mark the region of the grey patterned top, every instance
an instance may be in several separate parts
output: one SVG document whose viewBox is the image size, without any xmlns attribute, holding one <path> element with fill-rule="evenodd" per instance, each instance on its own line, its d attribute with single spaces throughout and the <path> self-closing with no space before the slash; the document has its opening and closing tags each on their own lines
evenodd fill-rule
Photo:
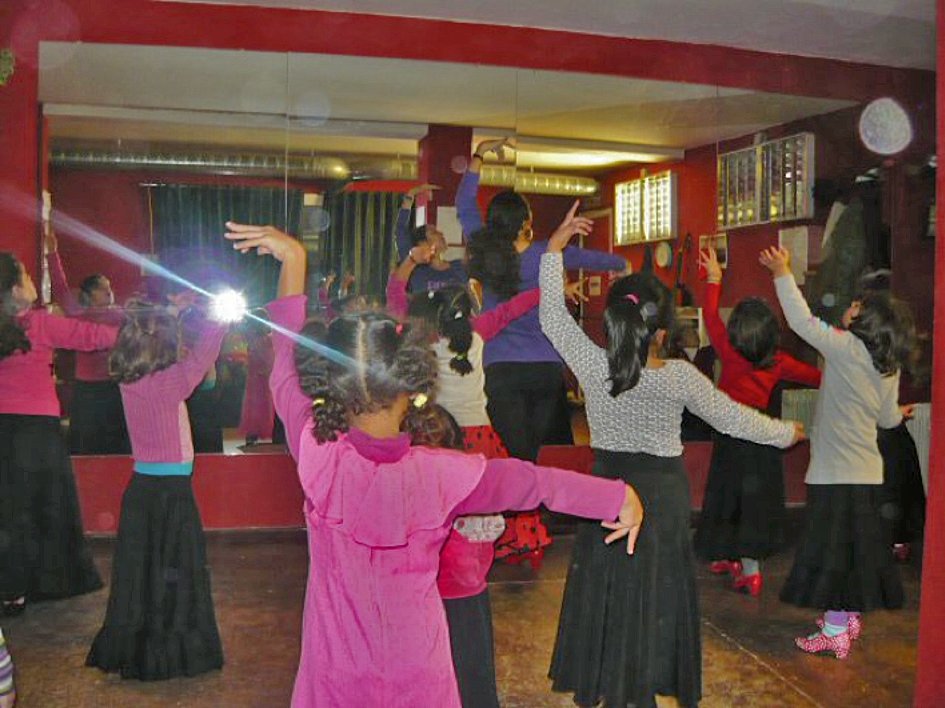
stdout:
<svg viewBox="0 0 945 708">
<path fill-rule="evenodd" d="M 794 433 L 793 424 L 764 416 L 753 409 L 735 402 L 714 387 L 713 383 L 688 362 L 669 360 L 660 368 L 645 368 L 636 387 L 613 398 L 609 393 L 607 353 L 591 341 L 567 311 L 563 294 L 563 266 L 560 254 L 542 255 L 540 274 L 541 299 L 540 318 L 542 330 L 577 377 L 584 390 L 592 447 L 623 452 L 641 452 L 664 457 L 674 457 L 682 454 L 683 448 L 680 438 L 681 417 L 685 407 L 721 432 L 736 437 L 783 448 L 790 446 Z"/>
</svg>

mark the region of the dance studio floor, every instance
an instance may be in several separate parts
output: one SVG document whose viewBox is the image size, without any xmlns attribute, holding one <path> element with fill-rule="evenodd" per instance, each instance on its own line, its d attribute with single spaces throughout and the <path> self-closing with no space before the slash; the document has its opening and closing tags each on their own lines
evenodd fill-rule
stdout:
<svg viewBox="0 0 945 708">
<path fill-rule="evenodd" d="M 122 680 L 82 666 L 88 646 L 101 621 L 107 597 L 105 590 L 77 599 L 31 606 L 23 617 L 5 620 L 3 628 L 14 654 L 21 708 L 105 708 L 114 706 L 287 707 L 297 660 L 306 553 L 302 532 L 211 534 L 209 544 L 216 608 L 227 661 L 223 671 L 195 678 L 147 684 Z M 847 661 L 804 655 L 793 647 L 792 636 L 810 629 L 815 614 L 780 604 L 776 593 L 790 563 L 789 553 L 768 564 L 768 585 L 760 601 L 731 593 L 722 580 L 700 570 L 699 580 L 703 617 L 704 673 L 704 706 L 905 706 L 911 705 L 917 624 L 917 577 L 912 567 L 902 566 L 909 602 L 905 611 L 874 613 L 867 618 L 862 638 Z M 557 538 L 539 572 L 526 567 L 496 567 L 491 588 L 495 616 L 499 694 L 506 708 L 572 707 L 569 696 L 551 693 L 546 677 L 572 538 L 562 535 Z M 96 559 L 104 576 L 109 572 L 111 541 L 94 541 Z M 660 705 L 676 705 L 671 699 Z"/>
</svg>

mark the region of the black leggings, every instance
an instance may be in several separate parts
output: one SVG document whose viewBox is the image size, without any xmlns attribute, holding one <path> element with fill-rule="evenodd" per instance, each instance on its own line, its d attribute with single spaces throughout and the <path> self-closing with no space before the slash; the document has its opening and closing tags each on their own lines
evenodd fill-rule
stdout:
<svg viewBox="0 0 945 708">
<path fill-rule="evenodd" d="M 523 363 L 497 363 L 486 366 L 486 392 L 488 399 L 487 411 L 493 426 L 512 457 L 534 462 L 542 444 L 573 444 L 562 365 L 554 362 Z"/>
</svg>

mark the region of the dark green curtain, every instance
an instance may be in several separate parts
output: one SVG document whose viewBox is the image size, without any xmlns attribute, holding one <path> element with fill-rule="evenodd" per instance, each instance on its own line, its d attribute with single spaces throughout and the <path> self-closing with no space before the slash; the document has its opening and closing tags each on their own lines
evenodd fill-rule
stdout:
<svg viewBox="0 0 945 708">
<path fill-rule="evenodd" d="M 402 194 L 382 192 L 336 192 L 326 195 L 325 206 L 330 218 L 329 227 L 325 235 L 325 244 L 323 270 L 337 273 L 339 282 L 346 271 L 352 272 L 356 278 L 353 292 L 370 296 L 383 296 L 396 253 L 393 233 Z"/>
<path fill-rule="evenodd" d="M 272 258 L 238 254 L 223 237 L 226 221 L 262 225 L 271 225 L 298 236 L 301 220 L 302 190 L 261 187 L 168 184 L 145 187 L 153 215 L 154 241 L 155 250 L 161 264 L 203 287 L 210 290 L 224 282 L 242 291 L 252 306 L 262 305 L 275 297 L 278 278 L 279 266 Z"/>
</svg>

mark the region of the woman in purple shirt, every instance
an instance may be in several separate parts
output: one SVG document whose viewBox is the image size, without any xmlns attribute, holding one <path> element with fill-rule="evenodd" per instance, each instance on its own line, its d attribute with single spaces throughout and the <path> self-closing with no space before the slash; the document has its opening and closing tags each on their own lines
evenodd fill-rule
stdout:
<svg viewBox="0 0 945 708">
<path fill-rule="evenodd" d="M 516 320 L 485 345 L 483 360 L 485 367 L 485 389 L 488 400 L 487 409 L 492 425 L 513 457 L 535 461 L 543 444 L 568 444 L 572 442 L 562 359 L 541 330 L 536 309 Z M 548 241 L 533 241 L 531 208 L 524 196 L 512 191 L 499 192 L 490 202 L 484 224 L 476 200 L 484 154 L 502 149 L 505 139 L 479 143 L 457 190 L 455 207 L 467 241 L 467 272 L 482 285 L 482 311 L 488 311 L 518 293 L 538 286 L 539 263 Z M 548 544 L 547 534 L 535 512 L 530 516 L 510 521 L 506 534 L 499 542 L 498 556 L 533 554 L 533 564 L 541 558 L 540 547 Z M 563 251 L 565 268 L 598 271 L 624 271 L 628 266 L 626 260 L 616 255 L 570 246 Z"/>
</svg>

